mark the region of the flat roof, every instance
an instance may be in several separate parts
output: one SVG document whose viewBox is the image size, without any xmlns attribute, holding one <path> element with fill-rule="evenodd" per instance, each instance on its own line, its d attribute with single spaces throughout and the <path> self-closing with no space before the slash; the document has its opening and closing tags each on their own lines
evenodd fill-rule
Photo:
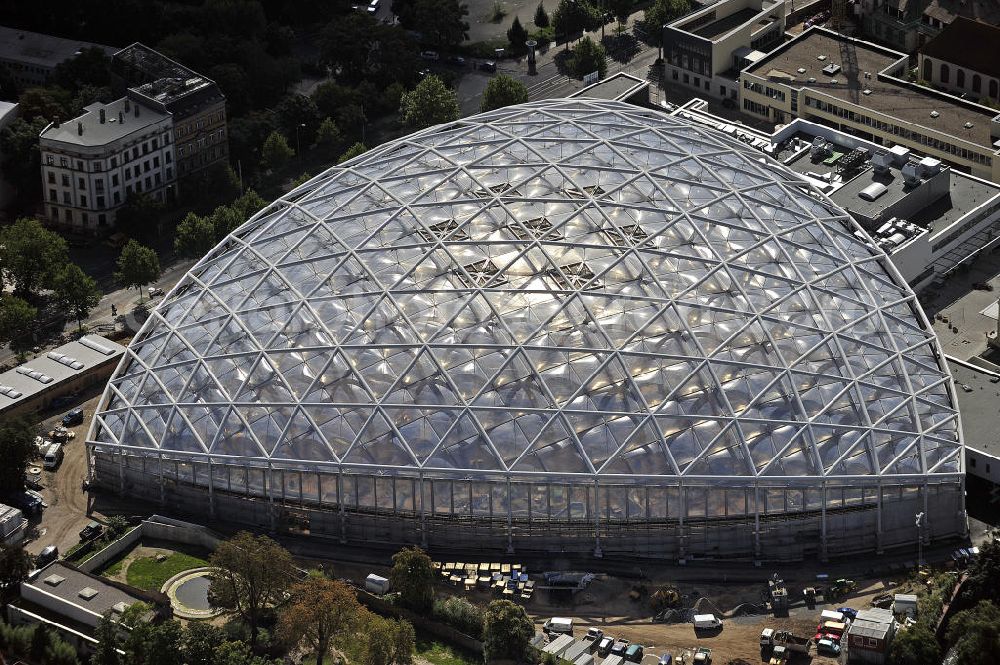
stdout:
<svg viewBox="0 0 1000 665">
<path fill-rule="evenodd" d="M 117 50 L 113 47 L 79 40 L 63 38 L 4 26 L 0 26 L 0 59 L 12 60 L 47 67 L 52 67 L 75 56 L 80 50 L 91 47 L 100 48 L 110 56 Z"/>
<path fill-rule="evenodd" d="M 78 340 L 70 342 L 25 363 L 0 375 L 0 411 L 30 399 L 35 395 L 51 388 L 66 380 L 82 374 L 95 367 L 119 360 L 126 350 L 123 346 L 97 335 L 89 334 Z M 54 356 L 63 356 L 61 361 Z M 79 367 L 72 367 L 75 362 Z"/>
<path fill-rule="evenodd" d="M 689 32 L 703 38 L 713 40 L 726 34 L 737 27 L 753 19 L 762 10 L 756 10 L 750 7 L 746 7 L 728 16 L 713 21 Z M 683 25 L 681 29 L 686 29 Z"/>
<path fill-rule="evenodd" d="M 963 436 L 966 446 L 1000 458 L 1000 438 L 997 434 L 997 422 L 1000 417 L 1000 381 L 994 383 L 990 380 L 997 377 L 992 373 L 949 358 L 948 365 L 955 383 L 957 400 L 962 423 Z M 963 386 L 967 386 L 972 389 L 967 392 Z"/>
<path fill-rule="evenodd" d="M 583 97 L 617 101 L 622 101 L 644 86 L 649 86 L 648 81 L 643 80 L 624 72 L 618 72 L 571 95 L 571 97 Z"/>
<path fill-rule="evenodd" d="M 829 195 L 830 199 L 839 206 L 853 213 L 861 214 L 870 219 L 877 218 L 882 211 L 904 199 L 909 193 L 904 186 L 904 179 L 902 174 L 897 168 L 890 168 L 887 173 L 879 174 L 869 167 L 843 184 Z M 873 201 L 862 199 L 859 195 L 873 184 L 881 184 L 887 189 Z"/>
<path fill-rule="evenodd" d="M 22 582 L 22 585 L 29 586 L 56 597 L 65 602 L 85 609 L 99 615 L 103 615 L 121 603 L 127 606 L 137 602 L 148 602 L 150 598 L 140 592 L 130 593 L 118 586 L 110 584 L 102 578 L 84 572 L 56 560 L 42 569 L 34 580 Z M 91 598 L 81 597 L 80 592 L 88 588 L 97 594 L 84 593 Z M 55 607 L 47 609 L 58 611 Z"/>
<path fill-rule="evenodd" d="M 982 205 L 1000 193 L 1000 186 L 968 175 L 951 168 L 949 193 L 909 217 L 908 221 L 928 229 L 933 232 L 944 230 L 964 216 Z"/>
<path fill-rule="evenodd" d="M 941 132 L 991 149 L 990 122 L 997 112 L 953 97 L 878 74 L 907 56 L 860 40 L 849 38 L 819 27 L 813 27 L 791 41 L 773 51 L 765 58 L 743 71 L 766 78 L 772 76 L 781 77 L 779 82 L 794 88 L 807 88 L 909 123 Z M 835 75 L 823 74 L 822 69 L 831 63 L 842 67 Z M 863 94 L 864 90 L 871 90 L 870 94 Z M 966 128 L 965 123 L 971 123 L 971 128 Z M 937 111 L 937 118 L 930 114 Z M 808 78 L 816 78 L 811 84 Z"/>
<path fill-rule="evenodd" d="M 993 25 L 1000 23 L 1000 4 L 994 0 L 974 0 L 970 2 L 966 0 L 931 0 L 930 4 L 924 9 L 923 14 L 947 24 L 954 20 L 957 16 L 962 16 Z"/>
<path fill-rule="evenodd" d="M 86 107 L 85 113 L 71 120 L 62 122 L 58 128 L 50 124 L 41 134 L 41 138 L 81 146 L 100 146 L 134 133 L 144 131 L 149 127 L 171 116 L 170 114 L 140 103 L 126 97 L 106 104 L 98 102 Z M 100 123 L 100 111 L 103 107 L 106 113 L 106 122 Z M 78 123 L 83 123 L 83 135 L 79 134 Z M 139 117 L 134 116 L 136 107 L 141 108 Z M 125 122 L 118 122 L 120 111 Z M 126 105 L 130 106 L 126 112 Z"/>
</svg>

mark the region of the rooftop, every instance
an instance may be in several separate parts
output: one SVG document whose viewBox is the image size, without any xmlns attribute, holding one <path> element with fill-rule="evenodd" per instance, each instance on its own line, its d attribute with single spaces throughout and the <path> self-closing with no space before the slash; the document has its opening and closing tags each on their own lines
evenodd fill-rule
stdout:
<svg viewBox="0 0 1000 665">
<path fill-rule="evenodd" d="M 116 362 L 124 352 L 123 346 L 97 335 L 86 335 L 80 339 L 61 346 L 44 356 L 38 357 L 0 375 L 0 411 L 26 400 L 66 379 L 83 373 L 94 367 L 109 362 Z"/>
<path fill-rule="evenodd" d="M 186 79 L 198 76 L 194 71 L 141 43 L 137 42 L 116 52 L 113 56 L 115 60 L 135 68 L 143 73 L 147 79 L 151 81 L 159 79 Z"/>
<path fill-rule="evenodd" d="M 169 114 L 139 103 L 126 97 L 107 104 L 98 102 L 86 107 L 84 114 L 58 126 L 50 124 L 42 133 L 40 138 L 83 146 L 99 146 L 141 131 L 169 117 Z M 105 109 L 105 123 L 100 122 L 100 109 Z M 83 134 L 79 134 L 79 122 L 83 127 Z M 119 112 L 123 121 L 119 123 Z M 139 109 L 139 116 L 134 115 Z"/>
<path fill-rule="evenodd" d="M 770 55 L 744 71 L 758 76 L 777 79 L 793 88 L 807 88 L 909 123 L 968 140 L 982 146 L 991 147 L 990 122 L 997 113 L 991 109 L 884 75 L 879 74 L 904 59 L 905 55 L 870 43 L 842 36 L 823 28 L 813 27 L 788 43 L 772 51 Z M 821 70 L 832 63 L 842 68 L 834 75 L 824 74 Z"/>
<path fill-rule="evenodd" d="M 890 631 L 894 622 L 894 618 L 891 610 L 876 608 L 872 608 L 858 611 L 856 619 L 851 624 L 848 631 L 851 636 L 858 635 L 865 637 L 869 637 L 881 639 L 885 639 L 886 633 Z"/>
<path fill-rule="evenodd" d="M 648 87 L 649 82 L 624 72 L 618 72 L 571 95 L 571 97 L 583 97 L 615 101 L 624 100 L 636 93 L 643 87 Z"/>
<path fill-rule="evenodd" d="M 922 208 L 919 213 L 910 216 L 909 221 L 932 231 L 945 229 L 965 215 L 981 206 L 988 200 L 1000 194 L 1000 186 L 984 180 L 972 177 L 964 173 L 951 169 L 949 194 Z"/>
<path fill-rule="evenodd" d="M 930 4 L 925 8 L 923 14 L 947 24 L 959 16 L 977 20 L 992 25 L 1000 24 L 1000 4 L 994 0 L 931 0 Z"/>
<path fill-rule="evenodd" d="M 691 30 L 692 34 L 711 40 L 718 38 L 754 18 L 759 12 L 752 8 L 748 7 L 740 10 L 728 16 L 718 19 L 700 27 Z"/>
<path fill-rule="evenodd" d="M 48 67 L 52 67 L 75 56 L 81 50 L 90 47 L 102 48 L 109 56 L 116 52 L 114 47 L 78 40 L 69 39 L 18 29 L 0 26 L 0 59 L 6 59 Z"/>
<path fill-rule="evenodd" d="M 948 365 L 954 380 L 964 436 L 964 440 L 967 446 L 993 456 L 1000 456 L 1000 438 L 997 434 L 997 421 L 1000 416 L 1000 381 L 998 376 L 986 370 L 949 358 Z"/>
<path fill-rule="evenodd" d="M 133 593 L 126 590 L 124 585 L 109 583 L 106 579 L 86 573 L 60 561 L 56 561 L 43 568 L 34 579 L 21 584 L 56 597 L 66 603 L 72 604 L 99 615 L 103 615 L 109 611 L 116 611 L 140 601 L 149 603 L 150 597 L 137 589 Z"/>
<path fill-rule="evenodd" d="M 1000 26 L 991 25 L 964 17 L 957 17 L 920 50 L 923 55 L 949 62 L 961 67 L 977 71 L 992 77 L 1000 77 L 1000 59 L 997 52 L 997 44 L 1000 39 Z"/>
</svg>

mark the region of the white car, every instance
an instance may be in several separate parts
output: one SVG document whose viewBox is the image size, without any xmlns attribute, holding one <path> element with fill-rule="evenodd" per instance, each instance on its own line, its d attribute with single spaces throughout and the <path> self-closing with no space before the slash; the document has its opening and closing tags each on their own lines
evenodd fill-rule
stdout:
<svg viewBox="0 0 1000 665">
<path fill-rule="evenodd" d="M 440 58 L 439 54 L 435 51 L 423 51 L 420 55 L 422 59 L 436 61 Z"/>
<path fill-rule="evenodd" d="M 371 0 L 367 7 L 367 11 L 372 14 L 376 13 L 378 9 L 379 1 L 381 0 Z"/>
</svg>

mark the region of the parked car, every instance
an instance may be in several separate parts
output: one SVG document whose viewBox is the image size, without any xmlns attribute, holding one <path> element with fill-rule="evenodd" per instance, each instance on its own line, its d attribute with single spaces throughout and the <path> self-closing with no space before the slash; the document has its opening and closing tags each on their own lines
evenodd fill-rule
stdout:
<svg viewBox="0 0 1000 665">
<path fill-rule="evenodd" d="M 669 652 L 661 655 L 658 662 L 658 665 L 673 665 L 673 660 L 672 656 Z"/>
<path fill-rule="evenodd" d="M 853 622 L 856 619 L 858 610 L 848 607 L 842 607 L 837 610 Z"/>
<path fill-rule="evenodd" d="M 590 627 L 592 628 L 588 628 L 587 633 L 584 635 L 583 640 L 592 642 L 592 646 L 597 646 L 603 638 L 604 634 L 602 630 L 594 627 Z"/>
<path fill-rule="evenodd" d="M 495 61 L 486 61 L 480 64 L 480 69 L 484 71 L 491 72 L 496 72 L 497 68 Z"/>
<path fill-rule="evenodd" d="M 37 493 L 31 493 L 24 491 L 8 495 L 3 502 L 22 511 L 26 515 L 41 515 L 45 504 Z"/>
<path fill-rule="evenodd" d="M 64 457 L 63 445 L 59 443 L 52 443 L 43 454 L 43 467 L 48 470 L 54 470 L 58 468 Z"/>
<path fill-rule="evenodd" d="M 80 542 L 86 542 L 100 536 L 103 532 L 104 526 L 95 521 L 90 521 L 79 533 Z"/>
<path fill-rule="evenodd" d="M 148 287 L 147 290 L 150 298 L 161 296 L 163 296 L 165 293 L 163 289 L 159 287 Z"/>
<path fill-rule="evenodd" d="M 379 4 L 379 0 L 371 0 L 367 8 L 367 13 L 373 14 L 377 12 Z"/>
<path fill-rule="evenodd" d="M 615 641 L 612 637 L 603 637 L 600 641 L 598 645 L 597 651 L 599 656 L 604 657 L 608 656 L 610 653 Z"/>
<path fill-rule="evenodd" d="M 695 630 L 711 630 L 721 628 L 724 623 L 713 614 L 700 614 L 698 615 L 694 615 L 693 622 Z"/>
<path fill-rule="evenodd" d="M 466 61 L 464 57 L 455 55 L 448 57 L 448 62 L 455 65 L 464 66 Z"/>
<path fill-rule="evenodd" d="M 986 282 L 977 282 L 972 285 L 974 289 L 978 290 L 989 291 L 993 291 L 994 287 L 990 283 Z"/>
<path fill-rule="evenodd" d="M 822 655 L 835 656 L 833 657 L 839 656 L 842 647 L 836 642 L 825 639 L 821 639 L 816 642 L 817 648 L 817 653 Z"/>
<path fill-rule="evenodd" d="M 54 545 L 49 545 L 42 549 L 40 553 L 35 556 L 35 564 L 37 568 L 42 568 L 58 558 L 59 554 L 58 548 Z"/>
<path fill-rule="evenodd" d="M 622 639 L 617 641 L 612 647 L 610 653 L 614 656 L 619 656 L 624 658 L 626 652 L 630 644 L 629 640 Z"/>
<path fill-rule="evenodd" d="M 421 58 L 427 60 L 436 61 L 440 59 L 438 52 L 429 50 L 427 51 L 422 51 L 420 54 Z"/>
<path fill-rule="evenodd" d="M 84 422 L 84 410 L 78 407 L 66 413 L 62 419 L 62 425 L 65 427 L 69 427 L 79 425 Z"/>
<path fill-rule="evenodd" d="M 625 656 L 625 660 L 634 663 L 641 663 L 643 656 L 643 646 L 638 644 L 632 644 L 626 649 Z"/>
</svg>

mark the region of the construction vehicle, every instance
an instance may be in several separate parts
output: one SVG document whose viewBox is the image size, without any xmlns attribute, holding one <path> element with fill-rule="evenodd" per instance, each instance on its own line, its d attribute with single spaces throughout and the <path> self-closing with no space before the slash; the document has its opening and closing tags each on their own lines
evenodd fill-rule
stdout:
<svg viewBox="0 0 1000 665">
<path fill-rule="evenodd" d="M 788 610 L 789 604 L 788 593 L 783 581 L 776 572 L 768 582 L 767 597 L 769 603 L 775 616 L 788 616 Z"/>
<path fill-rule="evenodd" d="M 712 661 L 711 655 L 713 650 L 705 647 L 699 647 L 694 655 L 692 662 L 696 665 L 710 665 Z"/>
<path fill-rule="evenodd" d="M 791 657 L 790 652 L 785 646 L 777 646 L 773 648 L 768 664 L 769 665 L 783 665 L 789 661 Z"/>
<path fill-rule="evenodd" d="M 650 597 L 650 604 L 653 614 L 656 615 L 667 609 L 677 607 L 680 603 L 680 595 L 678 591 L 674 586 L 666 585 L 658 588 Z"/>
<path fill-rule="evenodd" d="M 816 589 L 813 587 L 806 587 L 803 591 L 804 600 L 808 609 L 814 610 L 816 606 Z"/>
<path fill-rule="evenodd" d="M 766 628 L 762 630 L 760 637 L 760 645 L 762 648 L 769 647 L 776 649 L 781 648 L 789 652 L 808 654 L 811 646 L 811 642 L 810 638 L 797 636 L 787 631 L 781 631 L 770 628 Z"/>
<path fill-rule="evenodd" d="M 849 579 L 841 578 L 832 582 L 824 592 L 824 597 L 828 602 L 843 598 L 850 592 L 855 590 L 857 586 L 855 581 Z"/>
</svg>

